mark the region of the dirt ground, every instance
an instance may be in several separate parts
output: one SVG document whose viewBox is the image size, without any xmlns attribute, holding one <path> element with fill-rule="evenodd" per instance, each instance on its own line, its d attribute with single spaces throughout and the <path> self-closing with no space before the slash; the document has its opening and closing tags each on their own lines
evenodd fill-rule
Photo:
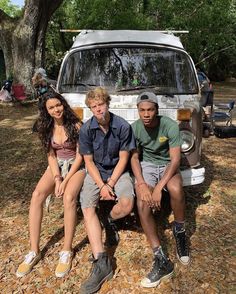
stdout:
<svg viewBox="0 0 236 294">
<path fill-rule="evenodd" d="M 120 236 L 121 240 L 117 248 L 109 252 L 113 257 L 115 272 L 114 278 L 103 285 L 99 293 L 108 294 L 151 293 L 180 294 L 199 293 L 216 294 L 236 293 L 235 222 L 236 208 L 236 138 L 222 139 L 213 136 L 203 140 L 202 163 L 206 170 L 206 179 L 203 184 L 186 188 L 187 220 L 187 229 L 191 244 L 191 253 L 192 261 L 189 267 L 182 266 L 177 260 L 175 253 L 175 244 L 171 229 L 172 216 L 166 204 L 161 212 L 157 214 L 158 230 L 163 243 L 170 257 L 175 263 L 175 276 L 153 289 L 143 289 L 140 285 L 140 281 L 150 269 L 152 261 L 152 255 L 144 235 L 135 216 L 130 217 L 120 224 Z M 41 248 L 43 252 L 43 258 L 29 275 L 20 279 L 16 278 L 15 274 L 17 267 L 29 249 L 28 211 L 31 194 L 37 181 L 47 165 L 45 156 L 36 135 L 31 132 L 32 124 L 37 114 L 37 106 L 32 103 L 12 106 L 0 105 L 0 239 L 0 293 L 79 293 L 80 284 L 88 275 L 91 265 L 89 259 L 91 252 L 87 240 L 81 210 L 78 211 L 78 222 L 74 242 L 75 256 L 70 274 L 62 279 L 55 278 L 54 272 L 58 261 L 58 254 L 63 244 L 63 209 L 61 200 L 54 200 L 49 213 L 45 212 L 42 225 L 41 242 Z M 234 83 L 214 85 L 216 101 L 226 101 L 236 97 L 236 88 Z"/>
</svg>

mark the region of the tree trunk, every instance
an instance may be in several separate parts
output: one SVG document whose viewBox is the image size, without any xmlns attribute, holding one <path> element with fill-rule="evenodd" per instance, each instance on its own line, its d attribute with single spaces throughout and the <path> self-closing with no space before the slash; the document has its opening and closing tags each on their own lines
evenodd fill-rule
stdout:
<svg viewBox="0 0 236 294">
<path fill-rule="evenodd" d="M 12 45 L 12 33 L 16 27 L 17 23 L 17 20 L 10 17 L 6 14 L 0 9 L 0 46 L 3 52 L 4 57 L 5 61 L 6 71 L 6 76 L 8 77 L 12 75 L 13 68 L 13 64 Z"/>
<path fill-rule="evenodd" d="M 6 68 L 6 76 L 12 75 L 15 83 L 19 82 L 25 85 L 30 92 L 31 86 L 31 79 L 35 68 L 44 66 L 44 59 L 45 37 L 48 23 L 52 15 L 64 0 L 45 1 L 47 0 L 26 0 L 22 18 L 12 18 L 7 15 L 0 9 L 0 47 L 2 48 L 4 56 Z"/>
</svg>

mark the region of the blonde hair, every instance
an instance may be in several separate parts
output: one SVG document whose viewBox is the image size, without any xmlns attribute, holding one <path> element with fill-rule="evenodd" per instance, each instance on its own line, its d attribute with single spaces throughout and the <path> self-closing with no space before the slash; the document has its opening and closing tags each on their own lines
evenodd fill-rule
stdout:
<svg viewBox="0 0 236 294">
<path fill-rule="evenodd" d="M 109 106 L 111 99 L 106 89 L 105 89 L 101 87 L 98 87 L 93 90 L 90 90 L 87 94 L 86 96 L 85 103 L 88 106 L 86 107 L 90 107 L 90 102 L 93 100 L 100 100 L 104 102 Z"/>
</svg>

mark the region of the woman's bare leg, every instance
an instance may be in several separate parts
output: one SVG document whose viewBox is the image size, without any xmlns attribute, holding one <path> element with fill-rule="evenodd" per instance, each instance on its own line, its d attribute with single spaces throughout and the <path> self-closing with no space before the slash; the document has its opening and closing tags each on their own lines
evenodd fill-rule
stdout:
<svg viewBox="0 0 236 294">
<path fill-rule="evenodd" d="M 48 168 L 43 175 L 39 181 L 32 195 L 30 206 L 29 215 L 29 226 L 30 236 L 31 250 L 37 252 L 35 253 L 39 253 L 39 244 L 41 228 L 41 224 L 43 215 L 43 205 L 46 198 L 49 195 L 53 192 L 54 187 L 54 183 L 52 175 L 50 169 Z"/>
<path fill-rule="evenodd" d="M 64 230 L 65 234 L 63 250 L 66 251 L 72 251 L 72 244 L 76 225 L 77 213 L 77 198 L 83 184 L 83 183 L 85 176 L 85 171 L 77 171 L 71 178 L 67 184 L 63 197 L 64 207 Z"/>
</svg>

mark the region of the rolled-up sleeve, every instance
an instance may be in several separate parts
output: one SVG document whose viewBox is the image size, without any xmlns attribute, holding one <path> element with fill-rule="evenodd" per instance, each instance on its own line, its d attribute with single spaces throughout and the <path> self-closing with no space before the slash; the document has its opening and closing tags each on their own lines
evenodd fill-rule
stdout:
<svg viewBox="0 0 236 294">
<path fill-rule="evenodd" d="M 134 134 L 132 129 L 130 125 L 127 123 L 121 127 L 121 134 L 120 139 L 121 141 L 120 150 L 124 150 L 129 151 L 136 149 L 136 142 Z"/>
</svg>

